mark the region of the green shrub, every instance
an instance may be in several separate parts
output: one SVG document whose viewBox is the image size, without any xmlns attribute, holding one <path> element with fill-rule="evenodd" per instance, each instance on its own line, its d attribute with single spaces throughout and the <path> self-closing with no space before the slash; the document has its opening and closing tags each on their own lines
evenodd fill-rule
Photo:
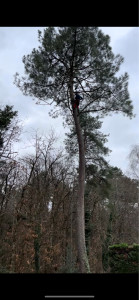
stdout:
<svg viewBox="0 0 139 300">
<path fill-rule="evenodd" d="M 111 271 L 111 273 L 138 273 L 139 252 L 139 246 L 138 244 L 134 244 L 129 246 L 128 244 L 118 244 L 110 246 L 109 247 L 109 264 Z"/>
<path fill-rule="evenodd" d="M 118 249 L 127 248 L 128 246 L 128 244 L 124 243 L 120 244 L 116 244 L 108 247 L 110 248 L 108 249 Z"/>
</svg>

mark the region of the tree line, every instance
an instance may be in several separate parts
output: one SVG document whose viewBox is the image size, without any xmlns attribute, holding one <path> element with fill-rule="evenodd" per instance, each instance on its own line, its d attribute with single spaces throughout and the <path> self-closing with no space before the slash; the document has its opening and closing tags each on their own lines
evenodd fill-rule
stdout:
<svg viewBox="0 0 139 300">
<path fill-rule="evenodd" d="M 55 148 L 55 142 L 56 138 L 53 132 L 46 137 L 35 136 L 34 153 L 17 159 L 12 150 L 12 145 L 19 134 L 16 119 L 17 112 L 7 116 L 6 120 L 9 120 L 8 128 L 3 129 L 3 143 L 0 153 L 0 185 L 1 189 L 0 196 L 0 219 L 1 225 L 0 246 L 0 272 L 17 273 L 70 273 L 79 271 L 79 262 L 77 249 L 76 245 L 77 241 L 76 220 L 77 216 L 76 205 L 76 201 L 78 193 L 78 183 L 79 169 L 74 167 L 74 163 L 71 156 L 65 156 L 61 150 Z M 130 244 L 137 243 L 138 237 L 138 228 L 137 224 L 138 212 L 137 201 L 138 203 L 138 181 L 125 176 L 120 169 L 109 166 L 99 170 L 96 166 L 89 166 L 87 169 L 85 183 L 85 240 L 90 269 L 91 273 L 109 272 L 108 255 L 108 247 L 113 244 L 122 243 L 126 243 Z M 8 107 L 10 111 L 13 112 L 12 107 Z M 9 136 L 9 143 L 6 142 Z"/>
</svg>

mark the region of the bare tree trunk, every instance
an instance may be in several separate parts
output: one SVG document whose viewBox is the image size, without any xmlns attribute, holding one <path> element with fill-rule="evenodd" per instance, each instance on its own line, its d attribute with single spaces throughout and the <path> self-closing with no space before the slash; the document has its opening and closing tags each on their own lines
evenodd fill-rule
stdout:
<svg viewBox="0 0 139 300">
<path fill-rule="evenodd" d="M 79 117 L 77 114 L 77 108 L 75 108 L 73 112 L 73 114 L 76 130 L 78 142 L 79 152 L 79 176 L 78 189 L 77 206 L 76 204 L 77 218 L 76 220 L 77 224 L 77 248 L 78 252 L 79 270 L 80 273 L 88 273 L 90 272 L 89 265 L 86 248 L 85 241 L 85 222 L 84 201 L 84 195 L 85 175 L 85 155 L 84 142 L 81 128 L 80 124 Z M 70 94 L 71 98 L 71 102 L 73 102 L 74 97 L 72 84 L 71 83 Z"/>
<path fill-rule="evenodd" d="M 79 120 L 79 116 L 77 116 L 77 107 L 74 111 L 74 118 L 76 129 L 78 141 L 79 151 L 79 181 L 78 190 L 77 207 L 76 205 L 77 211 L 77 243 L 78 251 L 79 267 L 79 271 L 82 273 L 87 273 L 91 270 L 89 270 L 89 265 L 86 248 L 85 241 L 85 221 L 84 202 L 84 195 L 85 175 L 85 155 L 84 142 L 83 138 L 80 124 Z"/>
</svg>

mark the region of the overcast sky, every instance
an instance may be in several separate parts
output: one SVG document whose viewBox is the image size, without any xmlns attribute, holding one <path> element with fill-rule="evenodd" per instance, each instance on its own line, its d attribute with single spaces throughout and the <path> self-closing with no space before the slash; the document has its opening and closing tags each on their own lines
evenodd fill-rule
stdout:
<svg viewBox="0 0 139 300">
<path fill-rule="evenodd" d="M 23 96 L 22 92 L 13 84 L 14 79 L 14 75 L 17 71 L 20 75 L 24 75 L 24 65 L 22 62 L 23 55 L 30 54 L 33 48 L 37 48 L 39 44 L 38 39 L 38 30 L 43 30 L 45 27 L 0 27 L 0 104 L 5 106 L 6 104 L 14 106 L 14 110 L 17 110 L 19 118 L 23 123 L 23 130 L 20 143 L 16 147 L 20 155 L 24 154 L 32 151 L 32 140 L 35 130 L 38 130 L 38 134 L 48 134 L 52 127 L 59 137 L 59 144 L 63 145 L 64 133 L 62 118 L 54 119 L 48 116 L 49 107 L 42 105 L 40 106 L 35 104 L 31 97 Z M 131 120 L 121 114 L 117 115 L 113 114 L 111 117 L 106 117 L 103 121 L 102 131 L 106 134 L 109 134 L 107 146 L 112 150 L 108 160 L 111 165 L 121 168 L 124 173 L 127 171 L 128 165 L 128 155 L 133 144 L 139 144 L 139 27 L 99 27 L 102 31 L 110 36 L 112 49 L 115 54 L 121 54 L 124 58 L 124 62 L 120 69 L 120 73 L 128 72 L 129 76 L 129 88 L 130 98 L 133 102 L 134 110 L 136 117 Z"/>
</svg>

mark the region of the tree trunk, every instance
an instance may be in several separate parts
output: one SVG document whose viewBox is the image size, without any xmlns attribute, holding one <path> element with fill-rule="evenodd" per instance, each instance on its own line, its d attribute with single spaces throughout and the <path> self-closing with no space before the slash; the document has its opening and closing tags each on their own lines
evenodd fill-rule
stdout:
<svg viewBox="0 0 139 300">
<path fill-rule="evenodd" d="M 89 265 L 86 248 L 85 241 L 85 222 L 84 201 L 84 195 L 85 175 L 85 155 L 84 142 L 81 128 L 80 124 L 79 117 L 77 114 L 77 108 L 75 108 L 73 112 L 73 114 L 76 130 L 78 142 L 79 152 L 79 176 L 78 189 L 78 193 L 76 209 L 77 216 L 76 220 L 77 224 L 77 248 L 78 252 L 79 270 L 80 273 L 88 273 L 90 272 Z M 71 98 L 71 102 L 73 103 L 74 96 L 73 91 L 73 87 L 71 84 L 70 94 Z"/>
<path fill-rule="evenodd" d="M 41 224 L 37 225 L 35 229 L 35 234 L 36 232 L 37 236 L 34 241 L 34 248 L 35 256 L 34 254 L 35 266 L 35 270 L 38 274 L 40 270 L 40 225 Z"/>
<path fill-rule="evenodd" d="M 74 118 L 77 135 L 78 140 L 79 152 L 79 179 L 78 190 L 77 207 L 76 205 L 77 213 L 77 246 L 78 250 L 79 268 L 79 272 L 82 273 L 88 273 L 89 271 L 89 265 L 86 248 L 85 241 L 85 220 L 84 201 L 84 195 L 85 175 L 85 155 L 84 142 L 83 138 L 80 124 L 79 120 L 79 116 L 77 116 L 77 107 L 74 111 Z"/>
</svg>

